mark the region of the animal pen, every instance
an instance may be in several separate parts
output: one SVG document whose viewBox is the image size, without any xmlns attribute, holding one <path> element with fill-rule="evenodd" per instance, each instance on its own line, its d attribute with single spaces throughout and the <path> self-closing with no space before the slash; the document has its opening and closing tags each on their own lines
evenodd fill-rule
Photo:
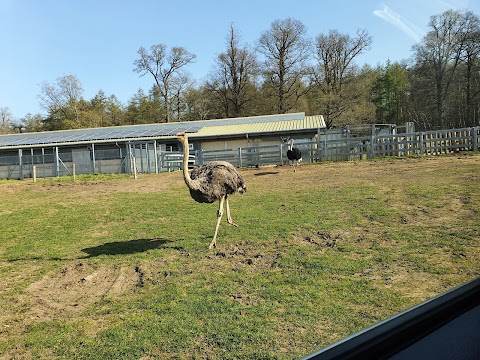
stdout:
<svg viewBox="0 0 480 360">
<path fill-rule="evenodd" d="M 155 173 L 179 170 L 182 165 L 183 153 L 154 140 L 96 145 L 92 144 L 79 148 L 70 146 L 34 147 L 12 150 L 0 156 L 0 178 L 22 179 L 34 176 L 34 172 L 37 177 L 53 177 L 77 174 L 104 173 Z M 373 126 L 366 132 L 354 127 L 347 127 L 340 129 L 329 129 L 319 128 L 313 141 L 304 141 L 294 143 L 302 152 L 303 162 L 352 161 L 392 156 L 404 156 L 437 155 L 468 151 L 478 152 L 479 148 L 480 127 L 418 132 L 408 132 L 400 133 L 388 131 L 382 133 L 382 126 Z M 218 160 L 230 161 L 236 167 L 256 167 L 268 165 L 287 165 L 288 161 L 286 154 L 289 144 L 281 143 L 277 145 L 254 146 L 216 150 L 193 150 L 189 162 L 189 167 L 201 165 L 209 161 Z"/>
<path fill-rule="evenodd" d="M 480 127 L 448 130 L 430 131 L 423 132 L 385 135 L 354 136 L 348 128 L 336 130 L 319 129 L 319 135 L 316 141 L 309 142 L 295 143 L 302 152 L 303 161 L 308 162 L 341 161 L 354 161 L 379 157 L 425 155 L 436 155 L 467 151 L 478 151 L 479 145 Z M 281 144 L 277 146 L 259 146 L 254 148 L 207 151 L 196 151 L 196 163 L 199 165 L 211 160 L 226 160 L 237 166 L 242 167 L 277 164 L 282 166 L 288 162 L 286 155 L 288 144 Z"/>
</svg>

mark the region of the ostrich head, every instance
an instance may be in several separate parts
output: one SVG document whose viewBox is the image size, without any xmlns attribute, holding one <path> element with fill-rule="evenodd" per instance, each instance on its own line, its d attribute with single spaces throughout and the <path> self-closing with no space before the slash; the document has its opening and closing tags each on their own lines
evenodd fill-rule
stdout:
<svg viewBox="0 0 480 360">
<path fill-rule="evenodd" d="M 185 144 L 188 140 L 187 134 L 184 132 L 180 133 L 179 132 L 176 136 L 177 139 L 183 144 Z"/>
</svg>

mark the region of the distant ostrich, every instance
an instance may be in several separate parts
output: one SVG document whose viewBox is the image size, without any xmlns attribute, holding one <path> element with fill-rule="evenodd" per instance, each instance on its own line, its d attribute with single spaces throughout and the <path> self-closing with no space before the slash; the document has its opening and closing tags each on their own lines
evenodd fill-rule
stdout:
<svg viewBox="0 0 480 360">
<path fill-rule="evenodd" d="M 296 167 L 299 161 L 300 162 L 302 159 L 302 157 L 300 149 L 296 147 L 293 147 L 294 140 L 292 138 L 290 141 L 289 148 L 287 151 L 287 158 L 291 161 L 293 161 L 294 171 L 295 173 L 296 171 Z"/>
<path fill-rule="evenodd" d="M 189 149 L 187 133 L 179 133 L 176 138 L 183 144 L 183 175 L 185 182 L 189 189 L 191 197 L 196 201 L 200 203 L 212 203 L 217 200 L 219 201 L 219 208 L 217 214 L 217 220 L 213 239 L 209 247 L 211 249 L 216 246 L 216 239 L 220 222 L 223 214 L 224 204 L 226 202 L 227 222 L 235 227 L 239 226 L 231 219 L 228 197 L 236 192 L 243 193 L 247 190 L 242 176 L 237 171 L 233 165 L 224 161 L 213 161 L 193 169 L 189 175 L 188 169 Z"/>
</svg>

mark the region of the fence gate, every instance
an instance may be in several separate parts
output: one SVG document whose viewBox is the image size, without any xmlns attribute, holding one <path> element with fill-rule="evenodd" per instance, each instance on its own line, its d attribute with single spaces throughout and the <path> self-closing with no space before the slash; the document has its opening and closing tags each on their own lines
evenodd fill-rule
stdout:
<svg viewBox="0 0 480 360">
<path fill-rule="evenodd" d="M 135 159 L 136 169 L 138 173 L 158 173 L 157 150 L 156 141 L 151 142 L 134 142 L 128 144 L 128 150 L 129 166 L 133 173 L 133 159 Z"/>
<path fill-rule="evenodd" d="M 88 147 L 83 149 L 72 149 L 72 161 L 75 165 L 75 174 L 88 174 L 95 170 L 93 168 L 93 163 L 90 149 Z"/>
</svg>

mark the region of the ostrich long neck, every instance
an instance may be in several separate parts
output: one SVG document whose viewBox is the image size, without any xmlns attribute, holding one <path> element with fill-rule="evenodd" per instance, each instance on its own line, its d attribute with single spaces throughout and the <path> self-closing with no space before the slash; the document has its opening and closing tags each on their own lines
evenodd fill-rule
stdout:
<svg viewBox="0 0 480 360">
<path fill-rule="evenodd" d="M 188 138 L 187 140 L 187 137 L 183 143 L 183 174 L 186 185 L 190 188 L 195 188 L 196 186 L 194 181 L 192 180 L 188 171 L 189 150 Z"/>
</svg>

